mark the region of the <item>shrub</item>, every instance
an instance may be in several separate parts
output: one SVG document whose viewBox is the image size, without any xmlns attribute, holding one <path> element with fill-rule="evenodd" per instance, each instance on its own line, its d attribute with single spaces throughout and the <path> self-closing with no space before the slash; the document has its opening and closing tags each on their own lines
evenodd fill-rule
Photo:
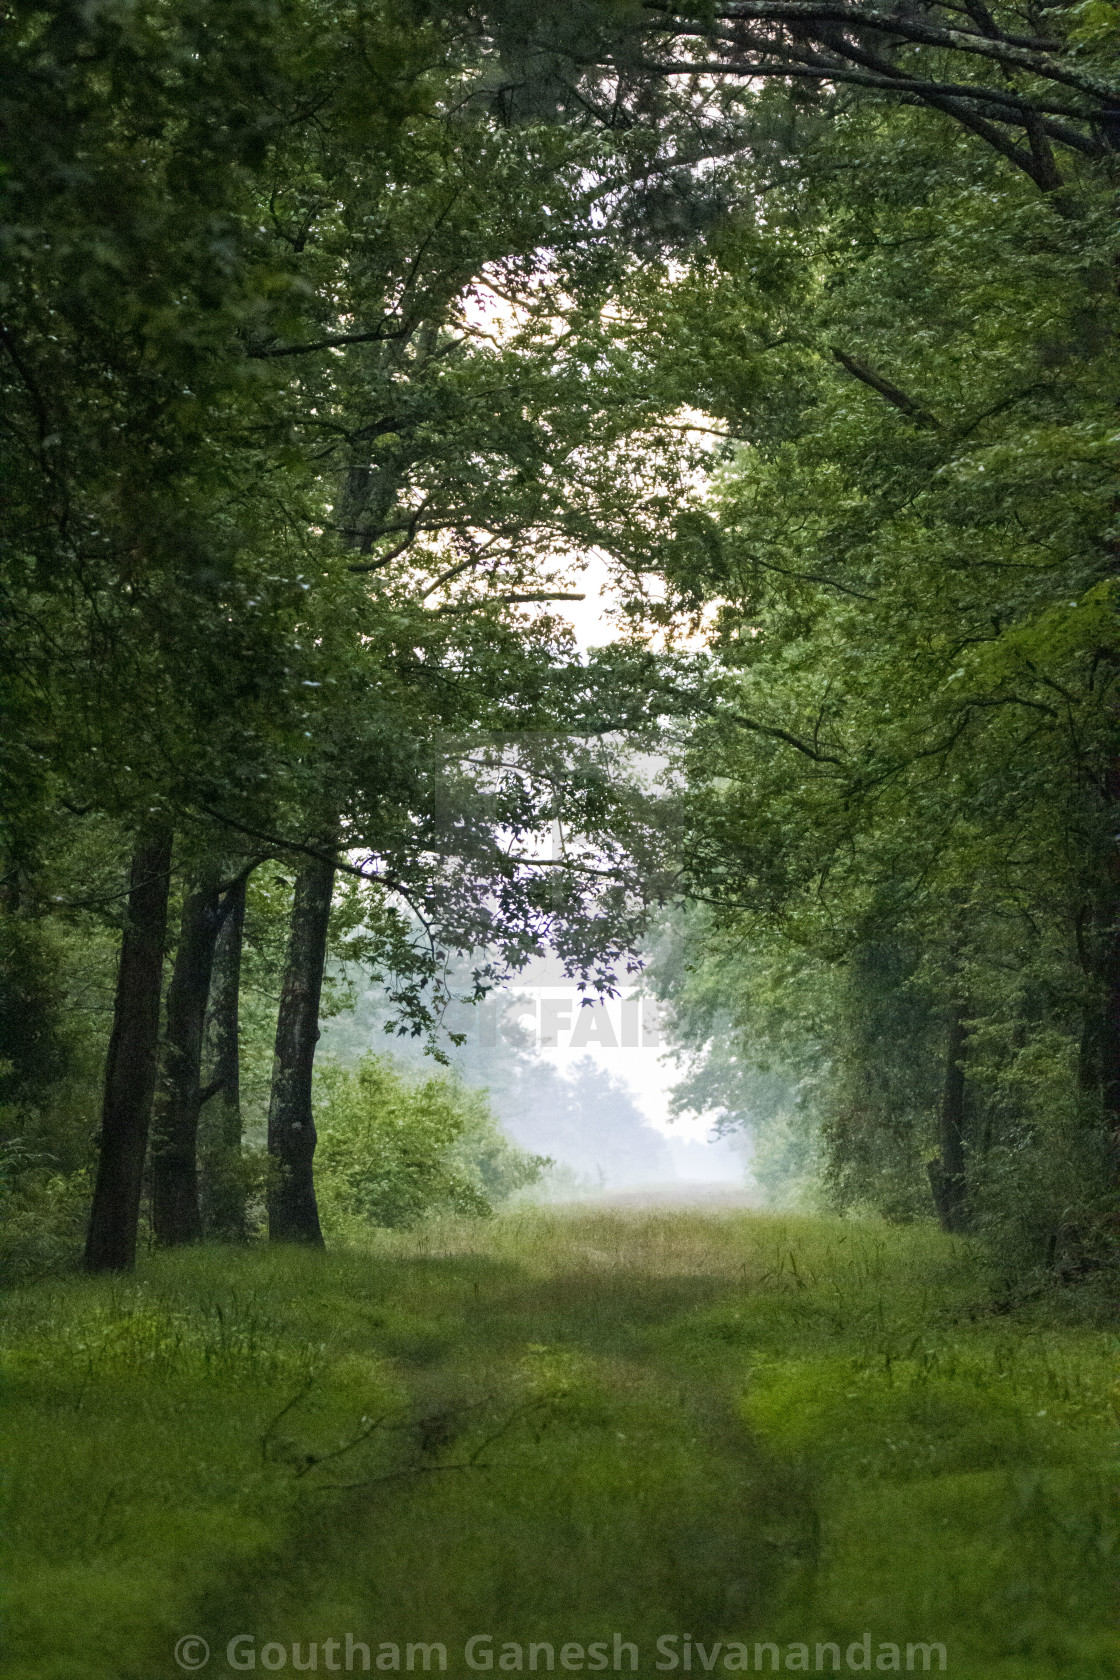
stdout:
<svg viewBox="0 0 1120 1680">
<path fill-rule="evenodd" d="M 337 1234 L 356 1234 L 363 1226 L 406 1227 L 436 1212 L 484 1217 L 517 1190 L 537 1182 L 549 1161 L 516 1148 L 501 1132 L 490 1110 L 486 1092 L 469 1089 L 451 1074 L 417 1080 L 387 1057 L 367 1055 L 355 1069 L 326 1065 L 317 1076 L 316 1122 L 320 1137 L 315 1169 L 324 1227 Z"/>
<path fill-rule="evenodd" d="M 6 1140 L 0 1135 L 0 1282 L 8 1283 L 73 1268 L 80 1256 L 90 1192 L 89 1173 L 83 1169 L 68 1173 L 60 1170 L 56 1158 L 31 1148 L 18 1136 Z M 12 1123 L 12 1110 L 0 1106 L 0 1131 Z"/>
</svg>

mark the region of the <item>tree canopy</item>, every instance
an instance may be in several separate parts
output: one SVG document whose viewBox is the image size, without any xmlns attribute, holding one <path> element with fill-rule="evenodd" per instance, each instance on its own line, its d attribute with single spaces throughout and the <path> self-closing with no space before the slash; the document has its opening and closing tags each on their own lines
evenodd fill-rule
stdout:
<svg viewBox="0 0 1120 1680">
<path fill-rule="evenodd" d="M 200 1112 L 222 1090 L 233 1114 L 241 943 L 262 939 L 253 873 L 282 868 L 289 935 L 269 934 L 278 1072 L 269 1124 L 281 1175 L 297 1170 L 276 1138 L 314 1139 L 311 1068 L 327 952 L 345 949 L 386 981 L 403 1026 L 437 1038 L 453 971 L 475 997 L 550 946 L 582 985 L 603 990 L 639 962 L 654 910 L 679 902 L 660 980 L 696 1061 L 687 1090 L 748 1121 L 764 1084 L 840 1201 L 983 1228 L 1067 1270 L 1097 1264 L 1111 1217 L 1120 1122 L 1120 906 L 1116 854 L 1115 16 L 1106 5 L 894 9 L 803 1 L 494 3 L 107 0 L 103 5 L 11 6 L 4 38 L 3 401 L 5 452 L 4 1081 L 12 1159 L 31 1172 L 28 1137 L 77 1172 L 76 1128 L 106 1065 L 99 1199 L 118 1135 L 130 1163 L 126 1226 L 138 1217 L 153 1092 L 155 1201 L 177 1160 L 192 1233 L 219 1191 L 194 1182 Z M 610 648 L 581 653 L 562 614 L 591 556 L 613 576 L 619 628 Z M 95 951 L 100 1024 L 84 1024 L 66 963 Z M 657 748 L 676 771 L 651 790 L 634 755 Z"/>
</svg>

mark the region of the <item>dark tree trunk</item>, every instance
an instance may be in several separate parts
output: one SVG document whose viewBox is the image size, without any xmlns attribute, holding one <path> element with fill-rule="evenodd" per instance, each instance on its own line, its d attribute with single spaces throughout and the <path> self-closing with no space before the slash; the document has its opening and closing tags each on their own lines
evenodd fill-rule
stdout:
<svg viewBox="0 0 1120 1680">
<path fill-rule="evenodd" d="M 154 1235 L 161 1245 L 174 1245 L 200 1241 L 202 1234 L 198 1179 L 197 1140 L 201 1099 L 201 1059 L 204 1021 L 220 918 L 218 881 L 212 872 L 194 882 L 184 902 L 179 942 L 167 999 L 167 1019 L 163 1059 L 152 1144 L 152 1199 Z"/>
<path fill-rule="evenodd" d="M 1120 1178 L 1120 852 L 1115 838 L 1120 827 L 1120 755 L 1109 760 L 1103 785 L 1108 818 L 1107 831 L 1113 838 L 1107 861 L 1107 909 L 1101 945 L 1100 1078 L 1102 1103 L 1105 1122 L 1111 1134 L 1113 1175 Z"/>
<path fill-rule="evenodd" d="M 1084 1097 L 1093 1100 L 1091 1113 L 1096 1124 L 1107 1107 L 1102 1086 L 1108 1081 L 1109 1037 L 1112 1041 L 1111 1058 L 1114 1083 L 1120 1046 L 1117 1042 L 1117 1028 L 1120 1023 L 1117 992 L 1120 987 L 1120 919 L 1110 927 L 1108 909 L 1099 902 L 1085 905 L 1076 923 L 1077 949 L 1086 987 L 1086 1000 L 1082 1016 L 1077 1073 L 1078 1088 Z M 1120 1112 L 1114 1107 L 1110 1119 L 1120 1126 Z M 1115 1085 L 1110 1094 L 1114 1105 L 1120 1097 Z"/>
<path fill-rule="evenodd" d="M 277 1171 L 269 1193 L 269 1236 L 271 1241 L 288 1241 L 323 1246 L 313 1181 L 313 1157 L 317 1141 L 312 1109 L 312 1077 L 315 1048 L 319 1037 L 318 1020 L 334 874 L 333 864 L 313 858 L 297 877 L 284 979 L 278 1018 L 268 1128 L 268 1149 Z"/>
<path fill-rule="evenodd" d="M 1111 1134 L 1114 1168 L 1120 1176 L 1120 909 L 1114 913 L 1112 924 L 1105 930 L 1101 966 L 1102 985 L 1100 1047 L 1100 1082 L 1105 1121 Z"/>
<path fill-rule="evenodd" d="M 1098 900 L 1097 921 L 1098 936 L 1093 953 L 1093 969 L 1099 988 L 1089 1037 L 1096 1039 L 1096 1064 L 1103 1121 L 1111 1144 L 1111 1166 L 1113 1185 L 1120 1181 L 1120 846 L 1116 843 L 1120 827 L 1120 755 L 1113 755 L 1105 766 L 1102 788 L 1108 851 L 1105 860 L 1103 889 Z M 1113 571 L 1120 569 L 1120 546 L 1113 544 L 1115 561 Z"/>
<path fill-rule="evenodd" d="M 87 1271 L 129 1271 L 134 1265 L 145 1152 L 156 1076 L 162 973 L 172 846 L 171 829 L 162 826 L 141 836 L 132 860 L 126 923 L 120 953 L 113 1023 L 106 1064 L 99 1160 L 85 1252 Z"/>
<path fill-rule="evenodd" d="M 243 1240 L 246 1234 L 245 1188 L 238 1170 L 242 1147 L 242 1120 L 240 1106 L 240 1082 L 239 999 L 246 898 L 247 877 L 233 881 L 221 898 L 221 925 L 217 939 L 204 1032 L 205 1085 L 202 1100 L 214 1102 L 216 1122 L 210 1148 L 201 1161 L 203 1175 L 202 1196 L 207 1226 L 214 1234 L 233 1240 Z"/>
<path fill-rule="evenodd" d="M 967 1031 L 959 1004 L 954 1009 L 949 1021 L 945 1075 L 939 1118 L 940 1160 L 930 1163 L 930 1180 L 937 1211 L 943 1230 L 958 1233 L 966 1227 L 966 1179 L 964 1137 L 966 1084 L 964 1062 Z"/>
<path fill-rule="evenodd" d="M 1088 1097 L 1099 1096 L 1100 1088 L 1099 1047 L 1099 1036 L 1096 1009 L 1091 1006 L 1085 1010 L 1079 1044 L 1077 1078 L 1079 1092 Z"/>
</svg>

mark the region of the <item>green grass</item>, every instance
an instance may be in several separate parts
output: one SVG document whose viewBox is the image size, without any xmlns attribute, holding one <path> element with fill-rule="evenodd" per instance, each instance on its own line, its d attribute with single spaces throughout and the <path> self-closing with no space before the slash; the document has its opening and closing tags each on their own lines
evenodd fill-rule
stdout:
<svg viewBox="0 0 1120 1680">
<path fill-rule="evenodd" d="M 43 1283 L 9 1295 L 4 1347 L 6 1674 L 9 1680 L 157 1680 L 180 1673 L 172 1653 L 180 1635 L 202 1634 L 214 1651 L 205 1674 L 228 1674 L 226 1642 L 242 1633 L 308 1657 L 315 1641 L 319 1673 L 345 1657 L 324 1641 L 351 1633 L 373 1647 L 442 1640 L 457 1675 L 471 1635 L 527 1644 L 632 1640 L 644 1674 L 656 1674 L 658 1635 L 711 1644 L 738 1641 L 776 1643 L 788 1668 L 828 1641 L 845 1653 L 867 1633 L 884 1664 L 909 1642 L 941 1641 L 960 1680 L 1096 1680 L 1115 1673 L 1120 1649 L 1110 1615 L 1118 1557 L 1108 1469 L 1115 1458 L 1116 1377 L 1108 1335 L 1071 1317 L 994 1311 L 970 1250 L 932 1230 L 753 1215 L 533 1211 L 483 1224 L 431 1227 L 333 1255 L 209 1249 L 151 1258 L 134 1279 Z"/>
</svg>

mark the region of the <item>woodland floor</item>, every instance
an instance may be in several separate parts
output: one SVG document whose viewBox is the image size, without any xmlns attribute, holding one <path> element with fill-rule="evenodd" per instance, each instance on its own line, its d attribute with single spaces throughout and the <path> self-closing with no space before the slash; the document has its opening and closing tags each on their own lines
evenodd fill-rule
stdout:
<svg viewBox="0 0 1120 1680">
<path fill-rule="evenodd" d="M 466 1676 L 465 1642 L 485 1633 L 528 1673 L 530 1641 L 562 1645 L 605 1641 L 612 1674 L 615 1633 L 637 1649 L 639 1674 L 671 1673 L 665 1651 L 722 1675 L 737 1642 L 777 1646 L 783 1667 L 831 1670 L 834 1642 L 842 1670 L 907 1668 L 906 1644 L 942 1642 L 958 1680 L 1105 1680 L 1120 1658 L 1112 1615 L 1118 1554 L 1108 1472 L 1116 1447 L 1114 1346 L 1072 1298 L 1017 1308 L 995 1298 L 968 1247 L 931 1229 L 687 1209 L 582 1207 L 377 1237 L 368 1248 L 327 1254 L 210 1248 L 148 1258 L 132 1280 L 44 1282 L 9 1295 L 3 1354 L 7 1487 L 4 1532 L 6 1680 L 161 1680 L 185 1672 L 173 1653 L 184 1635 L 208 1641 L 207 1676 L 235 1673 L 226 1650 L 258 1673 L 301 1666 L 345 1672 L 347 1633 L 388 1664 L 412 1642 L 443 1642 L 451 1675 Z"/>
</svg>

